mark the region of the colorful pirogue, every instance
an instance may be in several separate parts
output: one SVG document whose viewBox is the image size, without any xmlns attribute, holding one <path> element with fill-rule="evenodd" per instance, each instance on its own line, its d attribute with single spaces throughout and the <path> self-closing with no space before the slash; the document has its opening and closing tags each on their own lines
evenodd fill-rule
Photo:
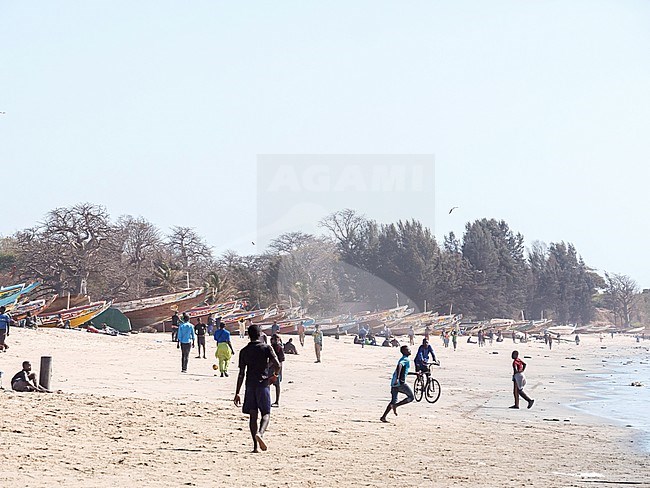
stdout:
<svg viewBox="0 0 650 488">
<path fill-rule="evenodd" d="M 52 314 L 39 316 L 39 327 L 57 327 L 61 326 L 61 322 L 66 323 L 71 328 L 77 328 L 93 319 L 98 315 L 102 313 L 111 306 L 111 302 L 101 301 L 91 303 L 91 304 L 73 308 L 61 310 Z"/>
<path fill-rule="evenodd" d="M 0 288 L 0 306 L 4 306 L 6 307 L 15 303 L 23 296 L 26 295 L 41 284 L 38 282 L 34 282 L 26 285 L 25 283 Z"/>
<path fill-rule="evenodd" d="M 138 329 L 147 326 L 154 326 L 161 323 L 172 315 L 176 310 L 180 313 L 187 311 L 205 301 L 206 296 L 202 288 L 198 288 L 149 298 L 140 299 L 124 302 L 116 303 L 112 306 L 119 310 L 128 317 L 134 329 Z"/>
</svg>

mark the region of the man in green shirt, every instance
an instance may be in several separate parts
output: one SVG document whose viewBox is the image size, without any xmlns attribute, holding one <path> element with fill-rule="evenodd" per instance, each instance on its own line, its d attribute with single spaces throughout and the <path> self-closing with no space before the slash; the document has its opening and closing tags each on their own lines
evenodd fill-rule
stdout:
<svg viewBox="0 0 650 488">
<path fill-rule="evenodd" d="M 317 324 L 313 333 L 313 335 L 316 357 L 316 363 L 321 363 L 321 353 L 323 342 L 323 334 L 320 328 L 320 325 Z"/>
</svg>

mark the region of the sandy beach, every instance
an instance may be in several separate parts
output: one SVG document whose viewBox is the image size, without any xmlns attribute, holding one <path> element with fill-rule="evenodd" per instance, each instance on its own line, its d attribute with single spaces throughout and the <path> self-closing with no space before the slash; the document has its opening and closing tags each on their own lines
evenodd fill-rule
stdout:
<svg viewBox="0 0 650 488">
<path fill-rule="evenodd" d="M 384 425 L 378 420 L 389 398 L 389 380 L 399 355 L 398 349 L 354 346 L 350 337 L 325 339 L 322 364 L 314 364 L 313 342 L 309 336 L 299 356 L 286 356 L 281 408 L 273 410 L 267 438 L 269 451 L 252 455 L 246 415 L 233 405 L 238 355 L 233 356 L 230 378 L 214 376 L 214 342 L 208 340 L 208 359 L 190 359 L 188 374 L 180 374 L 180 352 L 165 333 L 113 337 L 66 330 L 12 330 L 8 342 L 10 351 L 0 356 L 5 391 L 0 392 L 0 478 L 6 487 L 236 486 L 298 486 L 313 487 L 346 486 L 538 486 L 551 487 L 612 486 L 627 483 L 650 487 L 650 454 L 641 448 L 636 430 L 567 407 L 587 395 L 585 375 L 606 371 L 614 363 L 648 361 L 650 342 L 635 343 L 631 337 L 605 338 L 601 344 L 596 336 L 584 336 L 580 346 L 566 342 L 549 349 L 542 343 L 516 344 L 527 365 L 528 393 L 537 401 L 532 409 L 511 410 L 510 340 L 480 348 L 461 339 L 458 351 L 443 348 L 439 337 L 431 340 L 442 365 L 433 371 L 443 387 L 438 403 L 415 402 L 404 407 Z M 27 394 L 8 391 L 10 379 L 27 359 L 38 369 L 41 355 L 53 356 L 52 388 L 63 391 L 57 394 Z M 236 352 L 246 341 L 233 338 Z"/>
</svg>

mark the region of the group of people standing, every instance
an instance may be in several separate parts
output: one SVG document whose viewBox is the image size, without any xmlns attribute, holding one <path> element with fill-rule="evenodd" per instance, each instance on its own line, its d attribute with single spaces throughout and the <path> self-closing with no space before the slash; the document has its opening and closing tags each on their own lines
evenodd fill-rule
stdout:
<svg viewBox="0 0 650 488">
<path fill-rule="evenodd" d="M 172 324 L 176 323 L 176 326 L 172 325 L 172 341 L 177 342 L 177 348 L 181 350 L 181 372 L 186 374 L 188 366 L 190 352 L 198 342 L 198 354 L 196 358 L 202 358 L 206 359 L 206 333 L 209 327 L 198 318 L 196 324 L 192 325 L 190 318 L 185 312 L 179 317 L 176 311 L 172 317 Z M 217 348 L 215 355 L 218 360 L 218 367 L 222 377 L 227 377 L 230 360 L 234 354 L 234 350 L 231 343 L 230 334 L 225 328 L 225 324 L 217 318 L 216 327 L 213 337 L 217 344 Z M 201 357 L 201 350 L 204 352 Z"/>
</svg>

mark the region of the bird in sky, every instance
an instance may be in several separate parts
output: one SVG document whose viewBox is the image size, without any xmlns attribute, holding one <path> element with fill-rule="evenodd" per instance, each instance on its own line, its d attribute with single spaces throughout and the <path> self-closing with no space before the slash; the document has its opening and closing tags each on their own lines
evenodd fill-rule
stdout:
<svg viewBox="0 0 650 488">
<path fill-rule="evenodd" d="M 460 207 L 457 206 L 452 207 L 449 211 L 448 214 L 450 214 L 456 209 Z"/>
<path fill-rule="evenodd" d="M 254 245 L 255 245 L 255 242 L 251 241 L 251 244 Z"/>
</svg>

